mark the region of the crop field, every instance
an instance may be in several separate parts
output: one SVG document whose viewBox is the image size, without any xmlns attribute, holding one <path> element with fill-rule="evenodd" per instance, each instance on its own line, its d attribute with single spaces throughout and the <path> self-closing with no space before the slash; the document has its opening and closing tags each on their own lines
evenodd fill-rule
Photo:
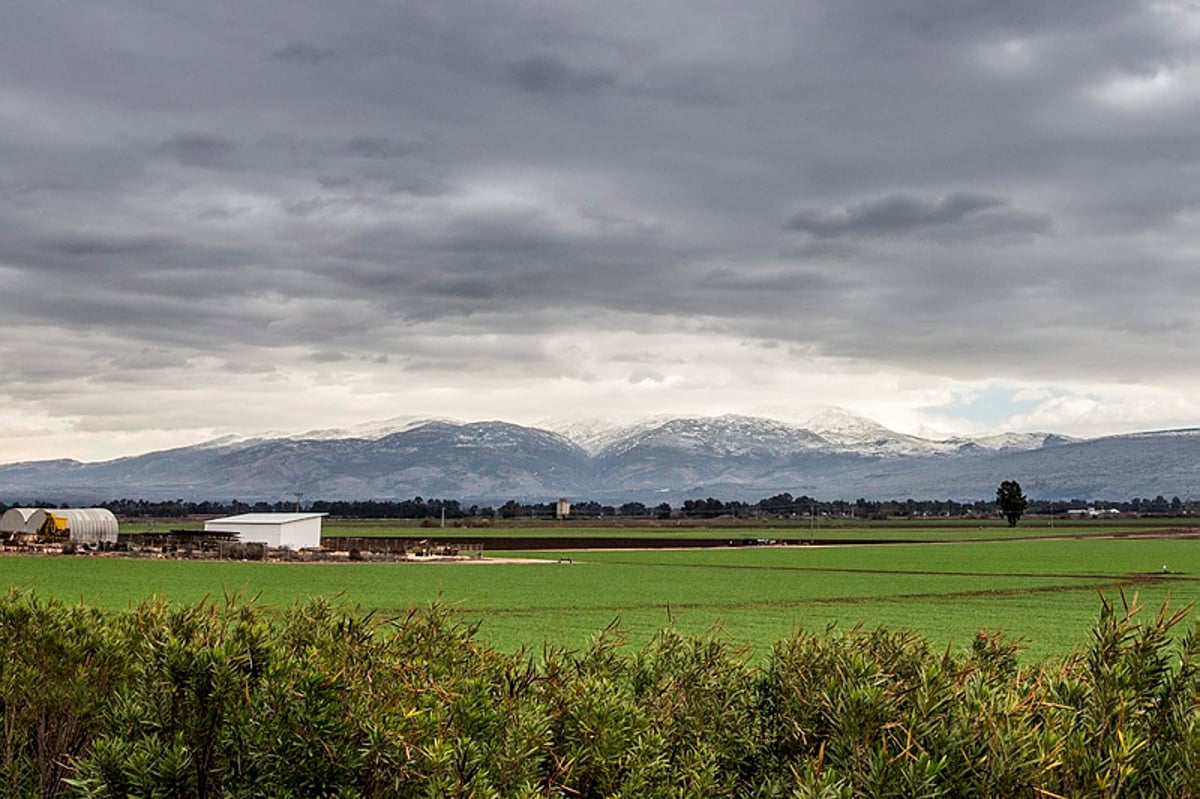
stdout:
<svg viewBox="0 0 1200 799">
<path fill-rule="evenodd" d="M 836 541 L 962 541 L 1025 538 L 1052 538 L 1067 535 L 1123 535 L 1172 528 L 1200 530 L 1200 518 L 1128 518 L 1108 520 L 1033 518 L 1024 518 L 1015 532 L 1000 519 L 900 519 L 869 521 L 860 519 L 820 518 L 814 523 L 804 519 L 784 520 L 717 519 L 713 520 L 625 520 L 618 524 L 609 519 L 573 519 L 567 522 L 519 519 L 499 521 L 489 525 L 457 527 L 449 520 L 446 527 L 425 526 L 415 519 L 326 519 L 322 529 L 325 536 L 341 536 L 487 540 L 508 537 L 627 537 L 736 539 L 745 537 L 807 540 L 813 538 Z M 202 521 L 190 520 L 122 523 L 122 533 L 160 532 L 167 529 L 202 530 Z"/>
<path fill-rule="evenodd" d="M 1200 599 L 1200 539 L 1104 538 L 1050 539 L 1035 536 L 1009 540 L 823 547 L 810 546 L 511 553 L 513 562 L 491 550 L 481 563 L 260 563 L 69 557 L 0 557 L 0 586 L 106 607 L 123 608 L 155 595 L 185 603 L 232 594 L 283 607 L 319 595 L 387 615 L 435 602 L 451 607 L 465 620 L 479 623 L 481 637 L 502 649 L 540 649 L 543 643 L 575 649 L 613 623 L 637 647 L 668 624 L 685 633 L 719 633 L 759 654 L 797 628 L 821 631 L 830 625 L 903 628 L 916 631 L 939 646 L 966 649 L 977 630 L 999 631 L 1026 641 L 1025 657 L 1036 658 L 1064 652 L 1083 643 L 1100 606 L 1098 591 L 1115 600 L 1122 589 L 1130 599 L 1136 593 L 1149 616 L 1168 598 L 1174 608 Z"/>
</svg>

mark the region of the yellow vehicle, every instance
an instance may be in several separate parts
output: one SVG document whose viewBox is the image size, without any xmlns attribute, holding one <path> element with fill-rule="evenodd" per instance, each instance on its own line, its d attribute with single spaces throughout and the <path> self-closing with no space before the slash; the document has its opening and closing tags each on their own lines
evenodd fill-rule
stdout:
<svg viewBox="0 0 1200 799">
<path fill-rule="evenodd" d="M 47 512 L 44 520 L 38 531 L 38 538 L 45 540 L 62 540 L 68 538 L 70 530 L 68 518 Z"/>
</svg>

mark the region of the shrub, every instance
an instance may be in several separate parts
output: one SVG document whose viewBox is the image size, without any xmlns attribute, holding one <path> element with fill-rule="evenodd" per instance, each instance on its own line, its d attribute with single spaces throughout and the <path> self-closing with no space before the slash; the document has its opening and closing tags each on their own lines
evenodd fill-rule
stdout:
<svg viewBox="0 0 1200 799">
<path fill-rule="evenodd" d="M 796 634 L 777 644 L 761 666 L 719 637 L 689 638 L 667 629 L 640 651 L 627 652 L 617 629 L 606 630 L 580 652 L 497 653 L 446 608 L 432 607 L 389 620 L 319 601 L 280 611 L 236 600 L 179 607 L 155 600 L 121 613 L 107 613 L 9 592 L 0 602 L 0 792 L 6 796 L 168 797 L 349 796 L 374 797 L 642 797 L 1197 796 L 1200 783 L 1200 676 L 1196 631 L 1172 637 L 1184 615 L 1163 610 L 1143 624 L 1136 601 L 1102 605 L 1091 646 L 1057 661 L 1021 666 L 1016 643 L 983 632 L 964 656 L 938 653 L 913 634 L 884 630 Z"/>
</svg>

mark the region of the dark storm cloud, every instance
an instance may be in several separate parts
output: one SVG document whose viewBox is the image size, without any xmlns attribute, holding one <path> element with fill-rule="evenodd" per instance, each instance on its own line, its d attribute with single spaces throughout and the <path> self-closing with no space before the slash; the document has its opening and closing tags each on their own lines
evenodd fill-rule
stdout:
<svg viewBox="0 0 1200 799">
<path fill-rule="evenodd" d="M 618 315 L 691 319 L 729 333 L 784 341 L 827 354 L 947 370 L 1129 374 L 1169 359 L 1145 345 L 1155 332 L 1182 338 L 1197 332 L 1186 311 L 1198 299 L 1189 259 L 1200 202 L 1196 46 L 1170 5 L 1129 2 L 865 2 L 566 5 L 523 4 L 297 3 L 285 19 L 269 4 L 49 4 L 17 0 L 0 15 L 0 267 L 5 276 L 0 312 L 31 322 L 38 297 L 52 295 L 70 311 L 58 324 L 73 332 L 86 325 L 126 339 L 131 354 L 163 342 L 237 362 L 266 363 L 261 347 L 339 354 L 351 362 L 403 343 L 421 324 L 472 335 L 514 335 L 534 324 L 548 332 Z M 1171 353 L 1175 369 L 1200 366 L 1195 349 Z M 1118 330 L 1125 338 L 1101 356 L 1093 342 Z"/>
</svg>

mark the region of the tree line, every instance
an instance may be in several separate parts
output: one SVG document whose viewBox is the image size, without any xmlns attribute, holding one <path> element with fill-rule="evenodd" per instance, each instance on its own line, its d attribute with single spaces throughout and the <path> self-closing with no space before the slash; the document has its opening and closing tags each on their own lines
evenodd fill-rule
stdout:
<svg viewBox="0 0 1200 799">
<path fill-rule="evenodd" d="M 826 500 L 783 492 L 752 502 L 705 497 L 685 500 L 674 505 L 665 501 L 653 505 L 637 501 L 614 504 L 585 500 L 572 502 L 571 516 L 589 518 L 698 519 L 725 517 L 742 518 L 799 519 L 817 517 L 871 519 L 990 516 L 998 508 L 995 501 L 962 502 L 948 499 Z M 555 519 L 558 504 L 510 500 L 498 506 L 463 503 L 455 499 L 414 497 L 400 500 L 312 500 L 299 505 L 295 500 L 274 502 L 155 500 L 122 498 L 96 504 L 121 517 L 178 518 L 243 514 L 253 512 L 293 512 L 299 509 L 344 518 L 419 519 Z M 1176 496 L 1168 499 L 1161 495 L 1151 498 L 1133 498 L 1121 501 L 1076 499 L 1064 501 L 1030 499 L 1024 513 L 1035 515 L 1064 515 L 1070 511 L 1092 508 L 1144 515 L 1178 516 L 1200 512 L 1197 503 Z M 0 514 L 11 507 L 68 507 L 64 504 L 39 500 L 31 503 L 0 503 Z"/>
</svg>

